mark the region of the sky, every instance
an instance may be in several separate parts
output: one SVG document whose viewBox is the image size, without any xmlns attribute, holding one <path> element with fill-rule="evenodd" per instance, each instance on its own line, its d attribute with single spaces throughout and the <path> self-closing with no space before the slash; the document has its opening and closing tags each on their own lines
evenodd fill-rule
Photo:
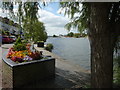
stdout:
<svg viewBox="0 0 120 90">
<path fill-rule="evenodd" d="M 39 9 L 38 14 L 40 17 L 39 16 L 39 21 L 43 22 L 45 26 L 47 34 L 49 35 L 47 36 L 60 35 L 65 35 L 69 32 L 73 32 L 77 33 L 77 30 L 73 30 L 69 31 L 64 28 L 64 27 L 70 20 L 68 17 L 63 15 L 63 12 L 62 14 L 58 13 L 60 12 L 60 9 L 59 2 L 51 2 L 47 4 L 48 5 L 44 7 L 43 5 L 42 8 L 43 9 Z M 0 16 L 8 16 L 4 14 L 3 13 L 1 7 L 0 9 Z M 16 7 L 14 10 L 16 11 Z"/>
</svg>

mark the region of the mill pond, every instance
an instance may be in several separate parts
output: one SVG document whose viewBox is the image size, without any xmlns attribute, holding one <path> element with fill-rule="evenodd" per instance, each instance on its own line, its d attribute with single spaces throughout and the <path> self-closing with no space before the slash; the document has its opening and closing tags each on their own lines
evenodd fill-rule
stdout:
<svg viewBox="0 0 120 90">
<path fill-rule="evenodd" d="M 52 52 L 66 60 L 74 64 L 78 65 L 86 70 L 90 70 L 90 46 L 88 38 L 72 38 L 66 37 L 68 38 L 62 37 L 49 37 L 46 42 L 47 43 L 52 43 L 54 47 L 54 50 L 53 48 Z"/>
</svg>

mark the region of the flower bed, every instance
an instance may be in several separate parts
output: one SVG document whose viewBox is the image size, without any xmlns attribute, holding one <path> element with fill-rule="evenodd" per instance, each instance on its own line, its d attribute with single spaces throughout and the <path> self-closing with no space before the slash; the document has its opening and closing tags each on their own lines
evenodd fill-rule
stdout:
<svg viewBox="0 0 120 90">
<path fill-rule="evenodd" d="M 30 47 L 31 47 L 31 44 L 27 43 L 22 41 L 21 38 L 18 38 L 16 42 L 15 43 L 12 48 L 10 48 L 8 52 L 7 57 L 8 58 L 15 62 L 21 63 L 22 62 L 27 62 L 33 60 L 37 60 L 42 59 L 42 54 L 39 50 L 39 52 L 35 50 L 32 51 Z"/>
<path fill-rule="evenodd" d="M 16 62 L 20 62 L 18 63 L 22 62 L 26 62 L 28 61 L 35 60 L 42 59 L 42 53 L 37 51 L 34 51 L 34 52 L 29 49 L 20 51 L 15 51 L 14 48 L 10 48 L 8 54 L 7 53 L 7 58 L 9 58 L 13 61 Z"/>
</svg>

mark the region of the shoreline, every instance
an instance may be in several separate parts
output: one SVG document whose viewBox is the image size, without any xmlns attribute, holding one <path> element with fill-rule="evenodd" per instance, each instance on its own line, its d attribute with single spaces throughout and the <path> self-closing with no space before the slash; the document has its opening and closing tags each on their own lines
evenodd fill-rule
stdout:
<svg viewBox="0 0 120 90">
<path fill-rule="evenodd" d="M 73 69 L 71 69 L 71 70 L 73 70 L 78 72 L 80 71 L 81 72 L 81 71 L 85 73 L 90 73 L 90 70 L 86 70 L 78 65 L 76 64 L 73 64 L 72 62 L 69 61 L 69 60 L 64 60 L 63 58 L 55 54 L 44 49 L 44 48 L 37 47 L 37 45 L 36 44 L 34 44 L 34 48 L 39 51 L 42 51 L 43 52 L 43 55 L 50 56 L 56 59 L 56 61 L 57 62 L 56 65 L 56 66 L 64 69 L 69 69 L 67 68 L 68 67 L 63 65 L 63 67 L 61 66 L 58 63 L 61 63 L 61 65 L 62 65 L 63 62 L 64 64 L 68 65 L 69 68 L 73 68 Z M 70 70 L 70 69 L 69 70 Z"/>
</svg>

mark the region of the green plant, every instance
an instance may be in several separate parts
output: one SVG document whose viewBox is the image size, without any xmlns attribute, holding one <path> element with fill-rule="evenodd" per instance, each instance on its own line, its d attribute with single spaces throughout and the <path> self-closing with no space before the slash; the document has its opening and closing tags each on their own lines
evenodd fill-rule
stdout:
<svg viewBox="0 0 120 90">
<path fill-rule="evenodd" d="M 22 44 L 22 41 L 20 37 L 19 36 L 14 44 L 16 45 L 19 44 Z"/>
<path fill-rule="evenodd" d="M 76 34 L 78 33 L 74 34 L 74 36 L 75 38 L 79 38 L 80 36 L 80 34 Z"/>
<path fill-rule="evenodd" d="M 53 35 L 53 37 L 57 37 L 59 36 Z"/>
<path fill-rule="evenodd" d="M 26 40 L 22 40 L 22 43 L 27 44 L 29 42 Z"/>
<path fill-rule="evenodd" d="M 118 56 L 118 57 L 114 59 L 114 65 L 113 72 L 114 70 L 113 78 L 113 82 L 118 85 L 120 85 L 120 56 Z"/>
<path fill-rule="evenodd" d="M 22 43 L 20 43 L 18 44 L 13 46 L 13 47 L 15 51 L 19 51 L 26 50 L 26 45 Z"/>
<path fill-rule="evenodd" d="M 47 37 L 47 32 L 46 34 L 44 23 L 40 22 L 36 22 L 31 25 L 32 21 L 24 25 L 24 29 L 25 37 L 31 41 L 33 41 L 35 43 L 38 41 L 46 41 Z"/>
<path fill-rule="evenodd" d="M 2 34 L 3 35 L 10 35 L 10 33 L 9 32 L 2 29 L 0 29 L 0 31 Z"/>
<path fill-rule="evenodd" d="M 72 37 L 73 37 L 74 34 L 75 33 L 71 32 L 67 34 L 67 36 Z"/>
<path fill-rule="evenodd" d="M 83 88 L 91 88 L 91 86 L 89 85 L 84 85 Z"/>
<path fill-rule="evenodd" d="M 116 81 L 117 85 L 120 85 L 120 66 L 117 71 L 116 78 L 117 78 Z"/>
<path fill-rule="evenodd" d="M 26 41 L 22 41 L 20 37 L 18 37 L 18 38 L 14 44 L 14 45 L 13 47 L 15 51 L 19 51 L 26 50 L 26 44 L 27 42 Z"/>
<path fill-rule="evenodd" d="M 48 43 L 45 47 L 45 49 L 51 52 L 53 48 L 53 45 L 49 43 L 49 45 Z"/>
</svg>

